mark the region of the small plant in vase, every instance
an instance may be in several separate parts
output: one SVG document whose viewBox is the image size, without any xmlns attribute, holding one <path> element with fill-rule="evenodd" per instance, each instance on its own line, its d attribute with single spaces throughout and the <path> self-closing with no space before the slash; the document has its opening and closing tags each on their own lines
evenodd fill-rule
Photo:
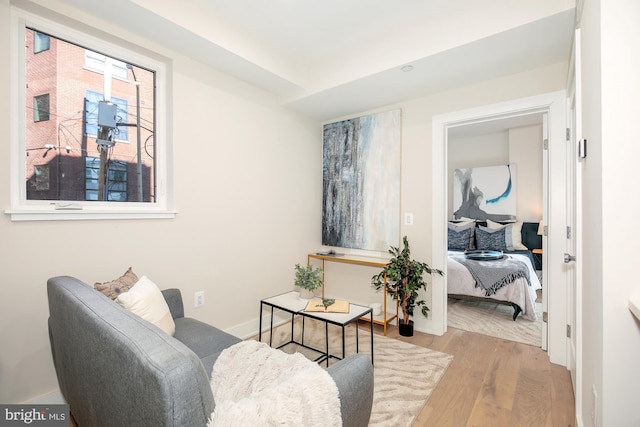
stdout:
<svg viewBox="0 0 640 427">
<path fill-rule="evenodd" d="M 320 268 L 315 269 L 311 264 L 307 264 L 307 266 L 303 267 L 299 264 L 295 264 L 295 278 L 294 285 L 306 291 L 306 294 L 301 293 L 301 298 L 306 299 L 312 299 L 315 295 L 315 290 L 323 286 L 323 270 Z"/>
<path fill-rule="evenodd" d="M 372 276 L 372 285 L 377 291 L 384 290 L 393 300 L 398 301 L 403 317 L 399 324 L 399 333 L 403 336 L 413 336 L 413 320 L 410 320 L 416 306 L 420 306 L 422 314 L 427 318 L 429 309 L 424 300 L 416 300 L 419 296 L 418 291 L 427 289 L 427 284 L 424 279 L 423 273 L 444 275 L 442 270 L 432 268 L 426 263 L 414 260 L 411 257 L 408 239 L 405 235 L 403 239 L 403 248 L 391 247 L 388 252 L 393 256 L 389 262 L 380 273 Z"/>
</svg>

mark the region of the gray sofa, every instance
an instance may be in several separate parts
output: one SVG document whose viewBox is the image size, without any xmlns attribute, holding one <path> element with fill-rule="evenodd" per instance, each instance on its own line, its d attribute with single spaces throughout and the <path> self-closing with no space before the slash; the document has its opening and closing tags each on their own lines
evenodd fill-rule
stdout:
<svg viewBox="0 0 640 427">
<path fill-rule="evenodd" d="M 50 314 L 49 321 L 49 333 L 54 364 L 61 390 L 79 427 L 120 426 L 205 426 L 215 406 L 209 382 L 212 366 L 221 351 L 241 340 L 201 321 L 185 317 L 180 291 L 174 288 L 162 291 L 175 321 L 176 331 L 173 337 L 168 335 L 152 324 L 129 312 L 90 286 L 72 277 L 62 276 L 48 279 L 47 287 Z M 371 411 L 373 390 L 373 370 L 369 357 L 362 355 L 351 355 L 327 369 L 339 388 L 343 426 L 367 426 Z"/>
</svg>

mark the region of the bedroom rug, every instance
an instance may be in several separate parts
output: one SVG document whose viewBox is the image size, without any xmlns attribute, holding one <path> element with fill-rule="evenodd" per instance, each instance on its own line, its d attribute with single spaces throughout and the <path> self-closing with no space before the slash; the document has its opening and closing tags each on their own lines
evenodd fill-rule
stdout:
<svg viewBox="0 0 640 427">
<path fill-rule="evenodd" d="M 379 335 L 374 334 L 374 393 L 373 406 L 369 426 L 374 427 L 409 427 L 420 412 L 452 360 L 453 356 Z M 325 340 L 325 331 L 323 323 L 307 319 L 305 323 L 305 344 L 323 348 Z M 341 328 L 329 324 L 329 348 L 332 353 L 341 356 Z M 285 323 L 274 330 L 274 345 L 287 341 L 290 336 L 290 323 Z M 370 355 L 370 334 L 368 330 L 359 329 L 359 352 Z M 346 349 L 347 355 L 355 353 L 355 325 L 350 325 L 346 330 Z M 311 359 L 317 358 L 317 353 L 291 343 L 282 349 L 289 353 L 297 351 L 304 354 Z M 299 341 L 300 325 L 296 324 L 295 330 Z M 323 361 L 322 366 L 326 366 Z"/>
<path fill-rule="evenodd" d="M 540 347 L 541 343 L 542 313 L 542 303 L 536 302 L 536 309 L 537 321 L 530 321 L 520 317 L 514 322 L 512 318 L 514 309 L 510 306 L 487 302 L 459 300 L 448 298 L 448 326 L 459 329 Z"/>
</svg>

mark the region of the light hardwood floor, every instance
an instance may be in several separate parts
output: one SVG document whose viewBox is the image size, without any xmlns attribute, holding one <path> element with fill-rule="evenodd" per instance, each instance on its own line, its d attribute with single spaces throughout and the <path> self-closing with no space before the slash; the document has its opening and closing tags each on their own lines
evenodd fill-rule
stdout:
<svg viewBox="0 0 640 427">
<path fill-rule="evenodd" d="M 400 337 L 395 326 L 389 326 L 386 336 L 452 355 L 453 360 L 414 423 L 412 427 L 503 427 L 555 427 L 576 426 L 575 418 L 574 397 L 569 373 L 564 367 L 550 363 L 547 353 L 540 348 L 452 328 L 442 337 L 416 332 L 413 337 Z M 375 326 L 375 333 L 382 335 L 382 327 Z M 360 326 L 367 329 L 371 326 L 367 323 Z M 72 419 L 70 426 L 77 427 Z"/>
<path fill-rule="evenodd" d="M 541 348 L 451 328 L 442 337 L 416 332 L 413 337 L 400 337 L 395 326 L 387 330 L 387 336 L 427 348 L 453 355 L 454 359 L 414 423 L 412 427 L 429 426 L 445 427 L 478 426 L 496 427 L 507 426 L 555 427 L 576 426 L 574 398 L 569 371 L 564 367 L 550 363 L 548 355 Z M 376 333 L 382 334 L 382 328 L 376 327 Z"/>
</svg>

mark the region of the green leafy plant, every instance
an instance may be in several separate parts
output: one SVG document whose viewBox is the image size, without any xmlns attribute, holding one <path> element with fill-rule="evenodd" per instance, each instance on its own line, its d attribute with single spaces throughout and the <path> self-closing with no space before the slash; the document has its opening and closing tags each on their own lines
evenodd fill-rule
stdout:
<svg viewBox="0 0 640 427">
<path fill-rule="evenodd" d="M 325 310 L 333 304 L 335 303 L 335 299 L 327 298 L 323 298 L 322 301 L 323 307 L 324 305 Z"/>
<path fill-rule="evenodd" d="M 422 314 L 426 317 L 428 317 L 429 308 L 424 300 L 416 300 L 419 296 L 418 291 L 427 289 L 427 284 L 424 278 L 424 273 L 431 275 L 435 274 L 444 275 L 442 270 L 431 268 L 428 264 L 418 261 L 412 259 L 408 239 L 405 235 L 403 241 L 403 248 L 391 247 L 388 252 L 392 255 L 392 258 L 379 274 L 373 275 L 371 284 L 377 291 L 384 290 L 395 300 L 399 303 L 403 316 L 402 323 L 408 324 L 416 306 L 420 306 Z"/>
<path fill-rule="evenodd" d="M 311 264 L 307 264 L 307 266 L 303 267 L 299 264 L 295 264 L 295 280 L 294 285 L 306 290 L 313 292 L 316 289 L 320 288 L 323 284 L 322 269 L 320 268 L 315 269 Z"/>
</svg>

